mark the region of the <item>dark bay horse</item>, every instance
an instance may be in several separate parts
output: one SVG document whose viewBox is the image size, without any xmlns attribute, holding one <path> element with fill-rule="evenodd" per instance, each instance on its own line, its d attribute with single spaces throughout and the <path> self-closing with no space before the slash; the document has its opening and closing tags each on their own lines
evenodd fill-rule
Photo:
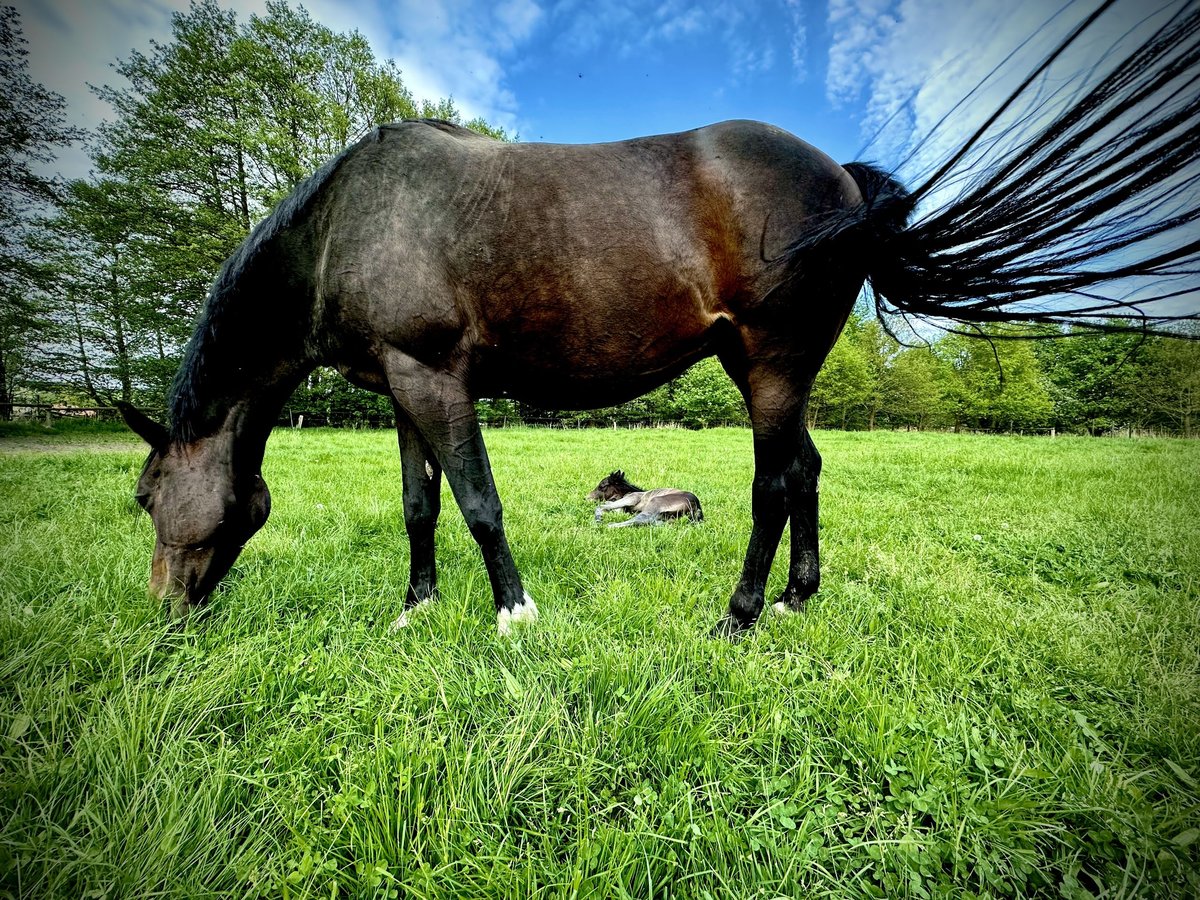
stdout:
<svg viewBox="0 0 1200 900">
<path fill-rule="evenodd" d="M 611 473 L 599 482 L 596 488 L 587 495 L 588 500 L 601 501 L 595 512 L 595 522 L 599 525 L 605 512 L 616 510 L 625 510 L 633 516 L 623 522 L 609 524 L 609 528 L 658 524 L 674 519 L 684 517 L 694 522 L 703 521 L 703 512 L 698 498 L 692 493 L 672 488 L 664 488 L 645 490 L 628 481 L 623 471 L 618 470 Z"/>
<path fill-rule="evenodd" d="M 855 162 L 844 166 L 775 126 L 743 121 L 613 143 L 575 146 L 497 142 L 441 121 L 412 121 L 379 127 L 323 167 L 262 221 L 219 273 L 172 389 L 169 428 L 126 407 L 127 422 L 152 446 L 136 491 L 157 529 L 150 585 L 178 618 L 210 593 L 269 514 L 270 498 L 260 471 L 267 437 L 285 400 L 314 366 L 334 365 L 353 383 L 389 396 L 394 402 L 403 475 L 404 513 L 411 551 L 405 609 L 436 593 L 434 539 L 443 473 L 484 557 L 501 631 L 537 612 L 513 561 L 473 400 L 506 395 L 555 409 L 613 405 L 661 385 L 704 357 L 716 355 L 746 400 L 753 433 L 752 527 L 742 572 L 717 631 L 731 635 L 754 624 L 764 605 L 764 587 L 785 524 L 790 520 L 790 570 L 778 606 L 797 610 L 818 588 L 817 493 L 821 459 L 804 425 L 810 387 L 868 276 L 878 304 L 964 323 L 1093 321 L 1097 310 L 1132 318 L 1129 306 L 1097 299 L 1093 287 L 1116 277 L 1182 275 L 1197 269 L 1197 245 L 1187 236 L 1196 219 L 1197 104 L 1194 89 L 1200 19 L 1192 3 L 1024 145 L 986 167 L 946 206 L 909 225 L 915 201 L 946 182 L 965 183 L 953 165 L 986 136 L 994 115 L 941 170 L 911 193 L 881 169 Z M 1029 306 L 1030 299 L 1064 295 L 1086 298 L 1074 307 Z M 1049 58 L 1075 40 L 1097 12 Z"/>
<path fill-rule="evenodd" d="M 803 408 L 811 382 L 845 322 L 867 271 L 858 255 L 835 251 L 800 275 L 789 271 L 787 250 L 822 216 L 863 205 L 854 173 L 778 127 L 733 121 L 689 132 L 607 144 L 571 146 L 501 143 L 440 121 L 410 121 L 378 128 L 321 170 L 255 230 L 217 279 L 173 389 L 170 431 L 129 410 L 128 423 L 153 446 L 136 492 L 158 530 L 150 583 L 180 617 L 210 592 L 269 513 L 269 494 L 260 472 L 266 439 L 282 405 L 301 379 L 317 365 L 334 365 L 353 383 L 391 396 L 396 414 L 411 553 L 406 607 L 430 598 L 436 590 L 434 536 L 443 473 L 484 556 L 501 629 L 537 614 L 513 561 L 473 401 L 480 396 L 510 396 L 554 408 L 615 405 L 663 384 L 703 357 L 716 354 L 745 397 L 755 431 L 754 528 L 742 578 L 734 593 L 726 630 L 752 624 L 762 606 L 766 577 L 786 519 L 793 519 L 791 576 L 784 597 L 796 606 L 817 589 L 816 492 L 820 459 L 804 427 Z"/>
</svg>

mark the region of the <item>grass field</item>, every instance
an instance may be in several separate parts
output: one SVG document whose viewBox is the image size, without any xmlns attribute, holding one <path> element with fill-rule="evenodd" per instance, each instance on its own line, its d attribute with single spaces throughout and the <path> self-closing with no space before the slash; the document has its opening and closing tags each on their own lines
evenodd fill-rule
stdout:
<svg viewBox="0 0 1200 900">
<path fill-rule="evenodd" d="M 487 435 L 514 554 L 543 617 L 512 640 L 497 637 L 486 572 L 447 491 L 438 540 L 442 598 L 396 635 L 386 628 L 399 612 L 408 562 L 394 440 L 387 432 L 278 432 L 264 466 L 275 509 L 210 607 L 182 632 L 170 632 L 145 592 L 153 527 L 131 500 L 141 449 L 0 453 L 0 894 L 28 897 L 727 897 L 1200 896 L 1200 445 L 1191 442 L 821 433 L 823 588 L 802 616 L 768 619 L 737 645 L 708 639 L 739 569 L 749 524 L 750 439 L 743 431 L 490 431 Z M 704 524 L 613 531 L 593 527 L 585 492 L 616 466 L 642 486 L 682 486 L 702 497 Z M 769 583 L 772 596 L 786 581 L 784 552 Z"/>
</svg>

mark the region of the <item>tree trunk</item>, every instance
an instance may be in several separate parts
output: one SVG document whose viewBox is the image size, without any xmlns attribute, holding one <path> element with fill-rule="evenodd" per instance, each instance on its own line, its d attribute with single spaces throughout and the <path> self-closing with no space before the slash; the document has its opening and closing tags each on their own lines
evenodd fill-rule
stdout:
<svg viewBox="0 0 1200 900">
<path fill-rule="evenodd" d="M 80 357 L 81 371 L 84 381 L 84 387 L 89 396 L 99 405 L 105 405 L 105 401 L 100 397 L 91 377 L 90 365 L 89 365 L 82 325 L 73 291 L 69 291 L 68 297 L 71 307 L 75 325 L 77 344 Z"/>
<path fill-rule="evenodd" d="M 120 298 L 120 287 L 117 274 L 120 253 L 114 253 L 113 263 L 110 270 L 111 305 L 118 376 L 121 387 L 121 399 L 128 404 L 132 402 L 131 368 L 123 318 L 123 308 Z"/>
<path fill-rule="evenodd" d="M 11 420 L 13 412 L 12 407 L 12 397 L 9 388 L 8 374 L 7 369 L 5 355 L 2 349 L 0 349 L 0 420 Z"/>
<path fill-rule="evenodd" d="M 248 204 L 248 197 L 247 180 L 244 159 L 244 149 L 239 139 L 235 147 L 237 169 L 238 187 L 238 209 L 243 229 L 248 232 L 250 228 L 250 218 Z M 236 103 L 232 107 L 232 117 L 236 124 L 240 119 L 238 107 Z"/>
</svg>

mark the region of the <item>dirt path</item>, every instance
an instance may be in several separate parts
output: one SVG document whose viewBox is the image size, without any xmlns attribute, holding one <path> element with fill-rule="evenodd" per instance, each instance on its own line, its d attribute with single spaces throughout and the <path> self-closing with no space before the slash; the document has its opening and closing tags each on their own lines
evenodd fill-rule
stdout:
<svg viewBox="0 0 1200 900">
<path fill-rule="evenodd" d="M 143 446 L 137 439 L 127 440 L 118 437 L 104 439 L 69 440 L 23 436 L 0 439 L 0 455 L 19 453 L 58 453 L 81 452 L 125 452 L 137 450 Z"/>
</svg>

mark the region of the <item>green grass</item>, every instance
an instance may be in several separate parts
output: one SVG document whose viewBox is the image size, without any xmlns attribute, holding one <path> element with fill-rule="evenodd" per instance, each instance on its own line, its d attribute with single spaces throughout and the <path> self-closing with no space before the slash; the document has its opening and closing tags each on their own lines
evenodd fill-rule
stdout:
<svg viewBox="0 0 1200 900">
<path fill-rule="evenodd" d="M 207 611 L 182 633 L 169 631 L 145 590 L 153 528 L 131 500 L 142 452 L 6 453 L 0 465 L 0 894 L 33 897 L 732 897 L 1195 896 L 1200 894 L 1200 535 L 1200 445 L 1188 442 L 821 433 L 823 588 L 802 617 L 768 618 L 738 645 L 707 639 L 737 575 L 749 525 L 750 440 L 747 431 L 488 431 L 513 552 L 543 617 L 512 640 L 497 637 L 485 570 L 447 491 L 438 539 L 442 598 L 396 635 L 386 627 L 399 612 L 408 564 L 394 439 L 385 432 L 278 432 L 264 466 L 275 510 Z M 705 504 L 705 524 L 611 531 L 593 527 L 585 492 L 616 466 L 641 485 L 693 489 Z M 769 586 L 773 595 L 787 578 L 782 551 Z"/>
<path fill-rule="evenodd" d="M 30 438 L 42 440 L 84 440 L 91 437 L 99 437 L 107 439 L 125 439 L 129 434 L 128 428 L 119 419 L 101 420 L 84 417 L 57 417 L 49 420 L 28 418 L 13 420 L 0 420 L 0 449 L 3 449 L 3 440 L 13 438 Z"/>
</svg>

